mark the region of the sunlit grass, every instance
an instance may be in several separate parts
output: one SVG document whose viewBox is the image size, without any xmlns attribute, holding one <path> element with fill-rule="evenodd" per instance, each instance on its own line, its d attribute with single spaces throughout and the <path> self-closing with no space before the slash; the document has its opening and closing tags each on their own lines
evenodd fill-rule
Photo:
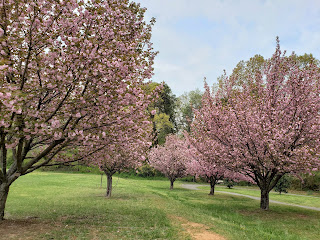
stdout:
<svg viewBox="0 0 320 240">
<path fill-rule="evenodd" d="M 315 196 L 314 197 L 306 195 L 305 197 L 287 194 L 284 193 L 280 194 L 276 192 L 272 191 L 270 193 L 270 199 L 272 200 L 294 204 L 320 208 L 320 195 L 319 197 Z M 257 188 L 245 188 L 237 187 L 230 189 L 224 186 L 219 186 L 219 184 L 216 188 L 216 190 L 221 191 L 231 192 L 243 194 L 258 197 L 260 197 L 260 190 Z M 207 189 L 208 192 L 209 190 L 209 186 L 204 186 L 199 188 L 203 189 Z"/>
<path fill-rule="evenodd" d="M 114 178 L 113 198 L 107 200 L 104 196 L 106 190 L 100 187 L 100 175 L 51 173 L 37 172 L 20 178 L 12 186 L 10 192 L 6 210 L 10 219 L 36 219 L 39 224 L 43 223 L 50 226 L 46 231 L 39 231 L 39 235 L 33 235 L 32 238 L 59 239 L 190 239 L 178 219 L 182 218 L 188 221 L 204 224 L 212 231 L 221 235 L 228 239 L 318 239 L 320 234 L 320 212 L 273 204 L 270 211 L 260 211 L 259 206 L 259 201 L 241 197 L 218 193 L 214 196 L 208 196 L 208 188 L 197 191 L 188 190 L 180 187 L 181 182 L 175 182 L 175 190 L 169 191 L 169 181 Z M 316 200 L 313 204 L 317 206 L 318 202 Z M 299 201 L 303 201 L 301 196 Z"/>
</svg>

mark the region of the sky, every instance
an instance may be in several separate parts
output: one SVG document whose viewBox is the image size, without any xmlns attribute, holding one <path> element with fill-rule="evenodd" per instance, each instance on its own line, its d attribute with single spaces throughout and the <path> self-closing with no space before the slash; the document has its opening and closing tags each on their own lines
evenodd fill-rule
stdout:
<svg viewBox="0 0 320 240">
<path fill-rule="evenodd" d="M 279 36 L 281 49 L 289 54 L 293 51 L 300 55 L 306 53 L 311 53 L 320 60 L 320 0 L 134 0 L 141 3 L 141 7 L 147 7 L 146 18 L 148 22 L 153 16 L 157 19 L 152 31 L 152 40 L 155 50 L 159 52 L 155 60 L 153 81 L 160 82 L 165 81 L 177 96 L 196 89 L 203 90 L 203 80 L 205 76 L 208 84 L 212 85 L 217 82 L 217 78 L 223 74 L 225 69 L 228 76 L 240 60 L 248 60 L 257 53 L 269 59 L 275 51 L 276 43 L 276 36 Z"/>
</svg>

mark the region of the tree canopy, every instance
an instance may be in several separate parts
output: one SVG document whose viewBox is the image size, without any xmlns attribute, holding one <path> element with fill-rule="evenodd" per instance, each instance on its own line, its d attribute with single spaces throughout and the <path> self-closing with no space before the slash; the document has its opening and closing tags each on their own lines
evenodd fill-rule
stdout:
<svg viewBox="0 0 320 240">
<path fill-rule="evenodd" d="M 297 56 L 293 54 L 288 57 L 281 53 L 279 41 L 274 55 L 260 67 L 241 71 L 241 74 L 233 74 L 229 77 L 225 77 L 223 82 L 215 92 L 211 92 L 206 84 L 202 107 L 195 115 L 195 119 L 191 128 L 191 135 L 198 141 L 204 142 L 211 147 L 210 156 L 219 158 L 230 168 L 245 174 L 253 180 L 261 188 L 261 209 L 269 209 L 269 193 L 284 174 L 289 173 L 309 172 L 318 169 L 320 164 L 320 79 L 319 70 L 316 65 L 311 64 L 304 68 L 296 61 Z"/>
<path fill-rule="evenodd" d="M 68 0 L 60 1 L 50 0 L 28 1 L 16 0 L 18 1 L 1 1 L 0 9 L 0 131 L 0 221 L 4 215 L 4 208 L 10 185 L 19 177 L 48 164 L 57 157 L 62 159 L 67 155 L 59 154 L 71 146 L 86 149 L 84 157 L 93 154 L 99 150 L 95 145 L 96 139 L 116 137 L 119 125 L 127 125 L 132 116 L 142 116 L 146 110 L 140 107 L 148 104 L 152 98 L 141 90 L 144 79 L 151 77 L 153 60 L 156 54 L 153 50 L 150 40 L 153 21 L 149 24 L 144 21 L 145 9 L 138 4 L 124 0 L 109 1 L 105 0 Z M 8 150 L 12 152 L 13 162 L 10 166 L 7 159 Z"/>
</svg>

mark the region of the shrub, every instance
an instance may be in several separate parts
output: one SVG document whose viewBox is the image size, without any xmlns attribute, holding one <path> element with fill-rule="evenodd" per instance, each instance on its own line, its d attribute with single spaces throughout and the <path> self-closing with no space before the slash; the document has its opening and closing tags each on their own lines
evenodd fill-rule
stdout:
<svg viewBox="0 0 320 240">
<path fill-rule="evenodd" d="M 274 190 L 280 194 L 283 192 L 285 193 L 289 192 L 287 190 L 290 186 L 290 178 L 288 176 L 284 175 L 278 182 L 275 187 Z"/>
<path fill-rule="evenodd" d="M 291 176 L 291 186 L 290 188 L 294 190 L 314 191 L 320 191 L 320 172 L 313 172 L 311 175 L 307 174 L 301 175 L 301 178 L 295 177 L 296 176 Z"/>
</svg>

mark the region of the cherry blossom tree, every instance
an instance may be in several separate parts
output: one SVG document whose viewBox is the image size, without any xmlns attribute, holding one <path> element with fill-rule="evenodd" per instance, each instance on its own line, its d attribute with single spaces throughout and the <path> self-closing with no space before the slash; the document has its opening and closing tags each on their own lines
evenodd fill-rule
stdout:
<svg viewBox="0 0 320 240">
<path fill-rule="evenodd" d="M 78 154 L 81 159 L 101 150 L 93 144 L 100 138 L 115 136 L 119 125 L 127 123 L 133 115 L 145 114 L 136 105 L 130 104 L 134 99 L 138 105 L 152 97 L 144 95 L 141 89 L 144 79 L 151 77 L 153 60 L 156 53 L 152 51 L 151 36 L 151 27 L 154 21 L 149 24 L 144 22 L 145 9 L 141 8 L 139 4 L 125 0 L 40 0 L 36 1 L 6 0 L 0 2 L 0 169 L 0 222 L 4 216 L 4 209 L 10 186 L 17 178 L 48 164 L 55 159 L 66 156 L 63 152 L 71 148 L 82 149 L 86 146 L 85 155 Z M 7 160 L 8 151 L 12 152 L 13 164 Z"/>
<path fill-rule="evenodd" d="M 269 193 L 285 173 L 293 173 L 308 172 L 319 169 L 320 145 L 320 83 L 319 69 L 311 64 L 304 68 L 295 60 L 297 55 L 285 56 L 280 49 L 279 43 L 277 40 L 277 48 L 271 59 L 267 60 L 262 70 L 246 75 L 246 84 L 240 84 L 236 75 L 226 77 L 218 90 L 212 93 L 206 84 L 201 111 L 197 111 L 192 127 L 192 134 L 194 138 L 212 147 L 211 157 L 219 157 L 223 160 L 225 165 L 234 170 L 245 174 L 253 180 L 259 187 L 261 191 L 261 209 L 269 210 Z"/>
<path fill-rule="evenodd" d="M 249 179 L 244 175 L 240 173 L 231 171 L 225 167 L 224 166 L 220 166 L 215 164 L 215 161 L 211 161 L 207 159 L 203 159 L 199 158 L 197 159 L 192 159 L 191 161 L 187 162 L 187 170 L 188 174 L 198 177 L 201 177 L 205 179 L 210 185 L 210 190 L 209 195 L 214 195 L 215 190 L 215 186 L 218 182 L 220 180 L 226 179 L 234 181 L 252 181 Z"/>
<path fill-rule="evenodd" d="M 130 120 L 127 124 L 118 125 L 117 136 L 112 136 L 110 139 L 106 134 L 106 136 L 95 141 L 95 147 L 100 150 L 89 156 L 86 160 L 89 164 L 97 166 L 107 175 L 107 184 L 106 197 L 111 197 L 112 189 L 112 177 L 116 172 L 139 167 L 146 158 L 146 155 L 151 145 L 152 135 L 152 123 L 145 120 L 148 116 L 146 110 L 144 115 L 138 115 L 139 117 L 134 119 L 135 121 Z"/>
<path fill-rule="evenodd" d="M 214 195 L 214 192 L 215 186 L 219 180 L 223 179 L 224 175 L 224 170 L 226 169 L 221 169 L 219 168 L 215 165 L 209 162 L 202 159 L 193 159 L 187 163 L 187 170 L 188 174 L 198 177 L 201 177 L 205 179 L 210 185 L 210 191 L 209 195 Z"/>
<path fill-rule="evenodd" d="M 96 154 L 92 155 L 88 160 L 92 163 L 99 166 L 100 170 L 101 170 L 106 174 L 107 178 L 107 182 L 106 197 L 111 197 L 112 189 L 112 176 L 116 173 L 128 169 L 136 168 L 140 166 L 145 159 L 146 152 L 150 145 L 144 142 L 138 143 L 140 142 L 132 142 L 134 143 L 126 142 L 120 143 L 114 143 L 106 146 L 100 151 Z"/>
<path fill-rule="evenodd" d="M 186 163 L 189 157 L 188 149 L 185 141 L 176 136 L 171 134 L 166 137 L 166 141 L 164 145 L 155 147 L 150 150 L 148 158 L 151 166 L 165 175 L 170 181 L 170 188 L 172 191 L 174 182 L 178 178 L 180 178 L 186 175 Z"/>
<path fill-rule="evenodd" d="M 224 160 L 220 158 L 211 154 L 210 152 L 215 151 L 212 147 L 206 148 L 208 147 L 207 142 L 201 142 L 200 139 L 202 138 L 197 138 L 197 142 L 195 139 L 191 139 L 189 134 L 185 133 L 186 139 L 187 137 L 188 142 L 190 157 L 186 164 L 187 168 L 187 173 L 194 176 L 204 178 L 210 185 L 210 191 L 209 195 L 214 195 L 215 186 L 219 180 L 226 178 L 234 181 L 238 181 L 242 180 L 246 181 L 250 180 L 246 176 L 237 172 L 230 171 L 224 164 Z"/>
</svg>

